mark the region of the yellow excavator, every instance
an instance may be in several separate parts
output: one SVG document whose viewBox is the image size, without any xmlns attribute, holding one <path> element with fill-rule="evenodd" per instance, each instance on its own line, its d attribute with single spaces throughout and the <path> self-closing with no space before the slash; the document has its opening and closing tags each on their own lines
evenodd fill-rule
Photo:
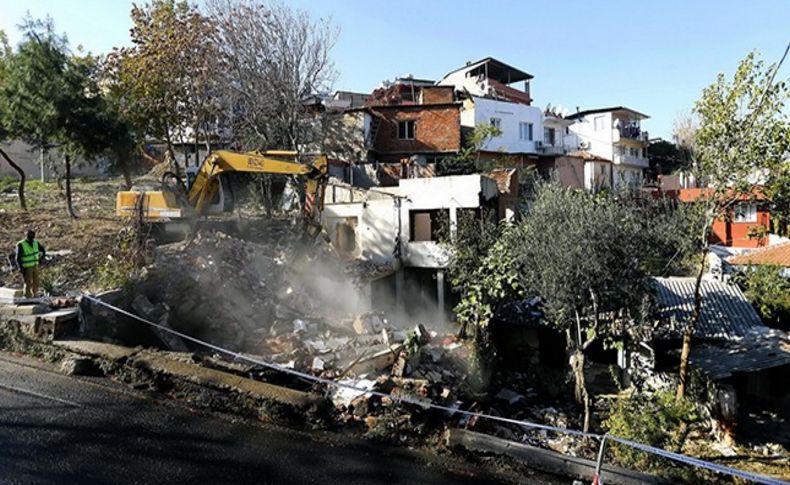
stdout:
<svg viewBox="0 0 790 485">
<path fill-rule="evenodd" d="M 191 167 L 187 169 L 186 183 L 173 172 L 163 174 L 161 190 L 148 191 L 140 189 L 118 192 L 116 202 L 116 214 L 121 217 L 136 217 L 169 233 L 185 231 L 201 216 L 226 213 L 226 196 L 221 175 L 233 172 L 296 175 L 306 176 L 305 198 L 303 202 L 303 218 L 306 235 L 315 238 L 321 231 L 320 219 L 324 201 L 324 194 L 328 176 L 328 162 L 325 155 L 318 155 L 311 165 L 298 163 L 297 152 L 277 150 L 244 153 L 221 150 L 210 153 L 199 167 Z"/>
</svg>

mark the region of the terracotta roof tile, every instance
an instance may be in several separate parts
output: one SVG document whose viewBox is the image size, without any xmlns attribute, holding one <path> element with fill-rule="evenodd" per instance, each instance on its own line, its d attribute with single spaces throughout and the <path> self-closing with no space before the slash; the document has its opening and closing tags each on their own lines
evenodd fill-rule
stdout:
<svg viewBox="0 0 790 485">
<path fill-rule="evenodd" d="M 585 150 L 578 150 L 570 152 L 566 155 L 570 157 L 580 158 L 587 161 L 611 162 L 611 160 L 601 157 L 590 152 Z"/>
<path fill-rule="evenodd" d="M 774 265 L 790 267 L 790 242 L 779 244 L 733 257 L 728 260 L 728 263 L 732 265 L 747 265 L 751 264 L 758 265 Z"/>
</svg>

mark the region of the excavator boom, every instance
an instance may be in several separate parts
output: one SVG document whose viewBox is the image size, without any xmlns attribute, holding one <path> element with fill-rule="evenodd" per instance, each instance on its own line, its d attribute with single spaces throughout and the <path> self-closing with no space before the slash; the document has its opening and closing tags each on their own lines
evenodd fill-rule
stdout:
<svg viewBox="0 0 790 485">
<path fill-rule="evenodd" d="M 205 215 L 222 188 L 219 177 L 223 174 L 232 172 L 292 175 L 302 175 L 307 177 L 305 190 L 304 217 L 308 232 L 313 233 L 320 227 L 320 213 L 323 208 L 324 192 L 327 178 L 328 164 L 326 155 L 319 155 L 311 166 L 296 162 L 297 153 L 292 151 L 238 152 L 221 150 L 209 153 L 198 170 L 184 197 L 178 197 L 170 191 L 131 191 L 119 192 L 117 198 L 117 215 L 122 216 L 142 215 L 147 221 L 175 220 L 182 219 L 190 214 L 199 216 Z"/>
</svg>

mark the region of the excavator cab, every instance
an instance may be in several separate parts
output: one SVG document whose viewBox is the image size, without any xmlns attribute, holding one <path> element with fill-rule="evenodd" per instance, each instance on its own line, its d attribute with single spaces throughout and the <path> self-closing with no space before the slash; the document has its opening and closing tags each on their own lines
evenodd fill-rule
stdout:
<svg viewBox="0 0 790 485">
<path fill-rule="evenodd" d="M 303 207 L 303 217 L 306 236 L 314 238 L 321 232 L 320 219 L 323 208 L 324 192 L 328 176 L 328 163 L 325 155 L 318 155 L 311 165 L 298 163 L 296 152 L 284 151 L 247 152 L 216 151 L 209 154 L 199 167 L 187 167 L 185 181 L 172 172 L 164 173 L 160 190 L 135 189 L 117 193 L 116 212 L 119 217 L 136 217 L 144 222 L 163 227 L 166 233 L 174 232 L 180 233 L 189 231 L 200 216 L 224 214 L 231 210 L 226 177 L 221 175 L 234 172 L 296 175 L 305 177 L 305 197 Z"/>
</svg>

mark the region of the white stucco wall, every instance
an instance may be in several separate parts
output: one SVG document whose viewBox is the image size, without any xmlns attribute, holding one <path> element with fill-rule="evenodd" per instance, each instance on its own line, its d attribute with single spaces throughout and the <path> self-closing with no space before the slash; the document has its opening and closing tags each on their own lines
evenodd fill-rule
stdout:
<svg viewBox="0 0 790 485">
<path fill-rule="evenodd" d="M 611 113 L 600 113 L 586 116 L 579 120 L 570 127 L 571 132 L 577 134 L 579 141 L 589 145 L 585 150 L 593 154 L 611 161 L 614 153 L 613 148 L 612 117 Z M 594 119 L 600 116 L 603 120 L 602 124 L 597 131 L 595 127 Z"/>
<path fill-rule="evenodd" d="M 482 96 L 488 94 L 488 84 L 485 79 L 478 81 L 478 77 L 466 77 L 467 71 L 465 70 L 461 70 L 448 75 L 437 83 L 439 86 L 454 86 L 457 91 L 461 91 L 465 90 L 474 96 Z"/>
<path fill-rule="evenodd" d="M 611 186 L 612 165 L 607 162 L 586 161 L 584 167 L 584 182 L 585 188 L 589 190 L 598 189 Z"/>
<path fill-rule="evenodd" d="M 375 198 L 351 203 L 326 204 L 323 216 L 325 229 L 335 242 L 337 223 L 347 217 L 356 217 L 356 249 L 352 255 L 380 263 L 392 262 L 396 246 L 396 238 L 399 231 L 401 236 L 402 262 L 405 267 L 438 268 L 445 267 L 449 256 L 437 243 L 428 241 L 410 241 L 410 210 L 448 209 L 451 225 L 457 220 L 457 208 L 479 208 L 481 195 L 484 199 L 495 197 L 499 194 L 494 180 L 478 175 L 458 176 L 423 178 L 401 180 L 398 187 L 382 188 L 376 190 L 390 193 L 398 198 L 376 193 Z M 398 199 L 401 205 L 399 218 Z"/>
<path fill-rule="evenodd" d="M 490 123 L 491 118 L 500 118 L 502 135 L 488 141 L 481 149 L 488 151 L 502 151 L 506 153 L 537 153 L 535 141 L 543 141 L 543 114 L 540 108 L 517 103 L 474 97 L 472 106 L 465 104 L 461 117 L 461 125 L 472 128 L 478 123 Z M 533 127 L 533 137 L 532 141 L 520 139 L 520 128 L 518 124 L 522 122 L 531 123 Z"/>
</svg>

